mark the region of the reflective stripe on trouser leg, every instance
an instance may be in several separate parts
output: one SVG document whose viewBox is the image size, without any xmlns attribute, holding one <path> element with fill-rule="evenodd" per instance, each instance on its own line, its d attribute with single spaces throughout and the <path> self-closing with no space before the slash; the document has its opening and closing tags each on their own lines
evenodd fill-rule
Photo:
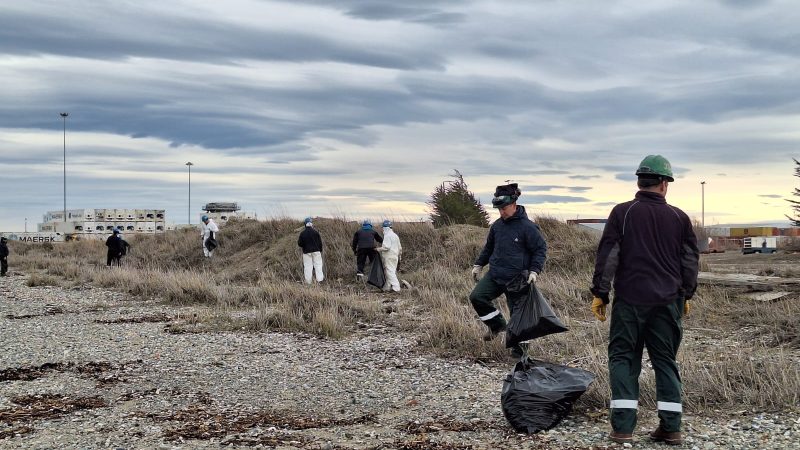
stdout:
<svg viewBox="0 0 800 450">
<path fill-rule="evenodd" d="M 657 401 L 657 409 L 660 411 L 664 411 L 682 413 L 682 403 L 667 402 Z"/>
<path fill-rule="evenodd" d="M 610 408 L 613 409 L 634 409 L 634 410 L 638 409 L 638 400 L 632 400 L 620 399 L 614 400 L 612 399 L 610 403 Z"/>
<path fill-rule="evenodd" d="M 496 310 L 484 316 L 482 316 L 481 315 L 480 320 L 485 322 L 490 320 L 499 315 L 500 315 L 500 311 L 498 310 Z"/>
</svg>

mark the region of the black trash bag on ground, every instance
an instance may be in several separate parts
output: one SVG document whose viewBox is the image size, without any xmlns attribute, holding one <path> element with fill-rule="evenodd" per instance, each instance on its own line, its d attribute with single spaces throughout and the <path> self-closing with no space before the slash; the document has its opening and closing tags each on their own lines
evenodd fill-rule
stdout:
<svg viewBox="0 0 800 450">
<path fill-rule="evenodd" d="M 547 301 L 534 284 L 527 284 L 527 272 L 523 272 L 506 285 L 509 292 L 527 292 L 527 296 L 521 297 L 508 306 L 511 308 L 511 316 L 506 333 L 506 347 L 514 347 L 523 342 L 547 335 L 568 331 L 567 327 L 558 319 Z"/>
<path fill-rule="evenodd" d="M 382 264 L 382 259 L 379 255 L 372 259 L 372 265 L 367 283 L 381 289 L 384 287 L 386 281 L 383 263 Z"/>
<path fill-rule="evenodd" d="M 510 424 L 516 431 L 532 434 L 553 428 L 565 417 L 569 414 L 575 402 L 584 393 L 595 378 L 594 374 L 585 370 L 535 360 L 525 357 L 515 364 L 512 372 L 506 376 L 501 395 L 501 404 L 504 415 Z"/>
</svg>

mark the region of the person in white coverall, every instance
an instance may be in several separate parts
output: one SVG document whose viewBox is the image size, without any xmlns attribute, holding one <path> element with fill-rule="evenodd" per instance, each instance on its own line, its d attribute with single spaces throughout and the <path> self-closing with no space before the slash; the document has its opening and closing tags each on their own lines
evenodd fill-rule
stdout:
<svg viewBox="0 0 800 450">
<path fill-rule="evenodd" d="M 217 234 L 219 229 L 216 223 L 206 215 L 201 216 L 202 223 L 201 227 L 202 245 L 205 258 L 209 258 L 213 255 L 214 249 L 209 250 L 207 243 L 208 239 L 212 238 L 216 240 Z"/>
<path fill-rule="evenodd" d="M 396 273 L 398 264 L 400 260 L 402 252 L 402 246 L 398 235 L 391 229 L 392 223 L 389 219 L 383 222 L 383 239 L 382 246 L 377 249 L 381 255 L 386 278 L 386 283 L 382 290 L 387 291 L 400 292 L 400 283 Z"/>
</svg>

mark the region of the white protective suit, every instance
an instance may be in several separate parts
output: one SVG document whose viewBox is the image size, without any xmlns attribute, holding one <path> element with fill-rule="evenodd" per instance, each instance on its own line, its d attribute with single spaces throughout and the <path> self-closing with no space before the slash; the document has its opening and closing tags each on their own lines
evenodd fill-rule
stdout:
<svg viewBox="0 0 800 450">
<path fill-rule="evenodd" d="M 400 283 L 396 273 L 397 268 L 402 252 L 402 246 L 398 235 L 389 227 L 383 227 L 383 241 L 382 246 L 377 250 L 380 252 L 384 266 L 386 278 L 386 283 L 382 290 L 386 291 L 391 290 L 395 292 L 400 292 Z"/>
<path fill-rule="evenodd" d="M 208 224 L 201 222 L 201 233 L 202 239 L 201 243 L 205 257 L 211 257 L 213 254 L 213 250 L 211 251 L 208 250 L 205 245 L 206 240 L 210 237 L 212 232 L 213 232 L 215 240 L 217 238 L 217 234 L 219 230 L 218 225 L 212 220 L 214 219 L 208 218 Z"/>
</svg>

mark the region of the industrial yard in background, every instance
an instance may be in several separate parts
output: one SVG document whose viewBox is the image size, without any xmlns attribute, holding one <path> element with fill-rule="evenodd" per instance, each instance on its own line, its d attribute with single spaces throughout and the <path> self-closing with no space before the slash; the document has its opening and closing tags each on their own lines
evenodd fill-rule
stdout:
<svg viewBox="0 0 800 450">
<path fill-rule="evenodd" d="M 241 211 L 241 207 L 235 202 L 212 202 L 207 204 L 203 207 L 204 213 L 201 215 L 206 215 L 215 221 L 219 225 L 221 225 L 232 219 L 248 219 L 257 220 L 257 216 L 255 212 L 249 212 Z"/>
<path fill-rule="evenodd" d="M 741 251 L 746 254 L 755 253 L 774 253 L 800 240 L 800 228 L 794 227 L 754 226 L 738 226 L 734 227 L 722 226 L 714 226 L 702 227 L 698 225 L 696 229 L 698 243 L 701 253 L 719 253 L 727 251 Z M 567 223 L 595 233 L 600 234 L 607 221 L 607 219 L 575 219 L 567 220 Z"/>
</svg>

